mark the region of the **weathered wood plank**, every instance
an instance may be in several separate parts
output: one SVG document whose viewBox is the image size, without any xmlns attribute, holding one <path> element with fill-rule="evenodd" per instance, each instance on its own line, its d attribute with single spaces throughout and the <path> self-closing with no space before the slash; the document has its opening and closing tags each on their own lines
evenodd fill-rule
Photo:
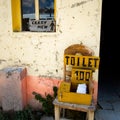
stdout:
<svg viewBox="0 0 120 120">
<path fill-rule="evenodd" d="M 90 110 L 92 111 L 96 111 L 94 110 L 96 109 L 94 105 L 84 105 L 78 104 L 74 104 L 63 102 L 59 102 L 58 99 L 55 99 L 53 102 L 54 105 L 57 105 L 63 108 L 65 108 L 73 110 L 81 111 L 86 112 Z"/>
</svg>

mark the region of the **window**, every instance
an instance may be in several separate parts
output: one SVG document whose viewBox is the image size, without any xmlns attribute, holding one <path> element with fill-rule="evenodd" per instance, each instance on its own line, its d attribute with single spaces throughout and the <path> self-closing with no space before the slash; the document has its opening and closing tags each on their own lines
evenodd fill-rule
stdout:
<svg viewBox="0 0 120 120">
<path fill-rule="evenodd" d="M 55 32 L 56 30 L 56 23 L 55 19 L 56 17 L 55 2 L 57 1 L 53 0 L 12 0 L 12 11 L 13 27 L 13 31 L 24 31 L 47 32 Z"/>
</svg>

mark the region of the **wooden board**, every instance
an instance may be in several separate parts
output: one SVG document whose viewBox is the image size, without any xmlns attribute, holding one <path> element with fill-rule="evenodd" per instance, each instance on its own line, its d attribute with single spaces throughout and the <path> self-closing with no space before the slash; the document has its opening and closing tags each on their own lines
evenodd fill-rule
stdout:
<svg viewBox="0 0 120 120">
<path fill-rule="evenodd" d="M 71 84 L 73 83 L 63 82 L 62 82 L 58 90 L 58 100 L 61 102 L 66 102 L 79 104 L 83 104 L 90 105 L 92 100 L 92 95 L 90 93 L 86 94 L 75 93 L 77 92 L 75 91 L 73 92 L 71 87 L 73 86 Z"/>
</svg>

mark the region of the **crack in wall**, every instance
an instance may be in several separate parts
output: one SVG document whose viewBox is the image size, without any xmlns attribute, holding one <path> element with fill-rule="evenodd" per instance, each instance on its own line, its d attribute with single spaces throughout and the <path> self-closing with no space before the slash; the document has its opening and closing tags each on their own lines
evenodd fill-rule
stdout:
<svg viewBox="0 0 120 120">
<path fill-rule="evenodd" d="M 77 7 L 82 5 L 88 2 L 92 1 L 94 0 L 86 0 L 88 1 L 84 1 L 77 3 L 79 2 L 72 4 L 71 8 Z"/>
</svg>

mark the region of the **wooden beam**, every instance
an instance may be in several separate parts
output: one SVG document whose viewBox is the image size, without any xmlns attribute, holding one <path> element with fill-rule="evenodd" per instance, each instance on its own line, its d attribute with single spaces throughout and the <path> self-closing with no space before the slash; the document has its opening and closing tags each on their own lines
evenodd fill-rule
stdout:
<svg viewBox="0 0 120 120">
<path fill-rule="evenodd" d="M 16 32 L 21 31 L 22 27 L 22 22 L 21 9 L 21 1 L 19 0 L 11 0 L 12 16 L 12 23 L 13 31 Z"/>
<path fill-rule="evenodd" d="M 39 15 L 40 17 L 39 10 L 39 0 L 35 0 L 35 19 L 38 20 L 39 20 Z"/>
</svg>

